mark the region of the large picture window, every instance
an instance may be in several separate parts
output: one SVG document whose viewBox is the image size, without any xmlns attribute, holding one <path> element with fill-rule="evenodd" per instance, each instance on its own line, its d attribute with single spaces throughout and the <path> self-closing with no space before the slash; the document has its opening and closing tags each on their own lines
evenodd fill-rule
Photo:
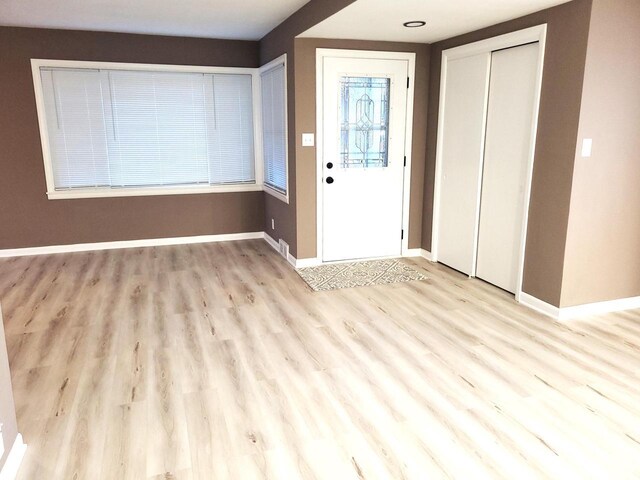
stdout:
<svg viewBox="0 0 640 480">
<path fill-rule="evenodd" d="M 286 112 L 286 65 L 280 61 L 276 61 L 274 65 L 266 65 L 261 76 L 262 120 L 264 163 L 264 179 L 266 191 L 286 201 L 288 197 L 287 172 L 287 136 L 286 131 L 287 127 Z"/>
<path fill-rule="evenodd" d="M 255 183 L 255 168 L 253 141 L 252 75 L 211 74 L 113 70 L 91 70 L 60 68 L 42 68 L 40 72 L 44 97 L 51 163 L 56 191 L 78 188 L 117 188 Z"/>
<path fill-rule="evenodd" d="M 116 69 L 110 64 L 42 60 L 34 62 L 34 72 L 49 198 L 59 198 L 255 190 L 262 189 L 262 168 L 256 169 L 257 160 L 262 158 L 262 152 L 255 152 L 254 131 L 260 121 L 260 106 L 254 109 L 255 84 L 260 79 L 257 69 L 206 69 L 193 71 L 188 67 L 146 66 L 118 64 Z"/>
<path fill-rule="evenodd" d="M 32 66 L 47 185 L 47 194 L 50 199 L 264 190 L 288 203 L 286 91 L 286 55 L 260 68 L 200 67 L 32 59 Z"/>
</svg>

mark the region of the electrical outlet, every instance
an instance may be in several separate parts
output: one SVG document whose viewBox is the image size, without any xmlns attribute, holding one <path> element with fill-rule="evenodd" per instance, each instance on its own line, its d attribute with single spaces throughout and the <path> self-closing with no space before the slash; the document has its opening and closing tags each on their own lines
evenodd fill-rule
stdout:
<svg viewBox="0 0 640 480">
<path fill-rule="evenodd" d="M 271 229 L 274 230 L 275 228 L 275 222 L 273 218 L 271 220 Z"/>
</svg>

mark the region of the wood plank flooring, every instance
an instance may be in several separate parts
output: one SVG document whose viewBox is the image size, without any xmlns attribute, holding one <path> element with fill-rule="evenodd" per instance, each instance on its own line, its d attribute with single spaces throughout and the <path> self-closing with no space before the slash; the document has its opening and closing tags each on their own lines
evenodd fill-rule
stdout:
<svg viewBox="0 0 640 480">
<path fill-rule="evenodd" d="M 507 293 L 422 259 L 406 261 L 427 271 L 427 281 L 313 293 L 268 244 L 258 241 L 195 245 L 0 259 L 0 290 L 20 429 L 29 447 L 18 479 L 354 479 L 439 479 L 640 478 L 640 311 L 558 323 L 515 304 Z"/>
</svg>

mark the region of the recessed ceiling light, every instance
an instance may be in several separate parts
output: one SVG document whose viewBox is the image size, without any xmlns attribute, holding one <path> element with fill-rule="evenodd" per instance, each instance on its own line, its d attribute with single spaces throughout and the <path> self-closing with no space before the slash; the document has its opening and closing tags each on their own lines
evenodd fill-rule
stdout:
<svg viewBox="0 0 640 480">
<path fill-rule="evenodd" d="M 404 23 L 403 22 L 403 26 L 409 28 L 415 28 L 422 27 L 426 25 L 426 22 L 424 21 L 409 21 Z"/>
</svg>

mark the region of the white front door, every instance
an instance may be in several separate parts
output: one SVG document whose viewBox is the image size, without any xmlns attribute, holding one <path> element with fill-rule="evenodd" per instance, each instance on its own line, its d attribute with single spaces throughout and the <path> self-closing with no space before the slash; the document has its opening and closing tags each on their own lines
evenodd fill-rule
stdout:
<svg viewBox="0 0 640 480">
<path fill-rule="evenodd" d="M 403 194 L 408 65 L 408 60 L 323 57 L 323 95 L 322 116 L 323 127 L 322 148 L 322 232 L 322 261 L 335 261 L 401 255 L 402 242 Z"/>
</svg>

